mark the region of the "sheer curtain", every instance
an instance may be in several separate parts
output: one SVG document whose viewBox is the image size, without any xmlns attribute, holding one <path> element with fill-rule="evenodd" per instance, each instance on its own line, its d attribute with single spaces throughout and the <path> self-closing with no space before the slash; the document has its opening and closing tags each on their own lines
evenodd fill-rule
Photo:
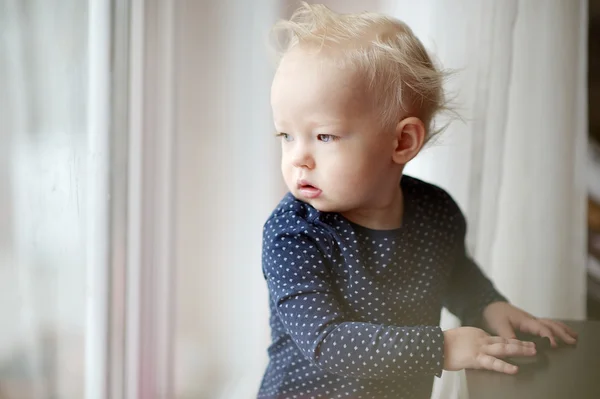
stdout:
<svg viewBox="0 0 600 399">
<path fill-rule="evenodd" d="M 586 1 L 537 0 L 481 2 L 474 0 L 440 0 L 325 1 L 337 11 L 381 10 L 407 21 L 446 67 L 460 70 L 448 84 L 466 121 L 453 123 L 440 140 L 419 156 L 406 171 L 447 188 L 452 193 L 469 219 L 468 246 L 485 271 L 514 303 L 540 316 L 580 319 L 584 317 L 585 193 L 583 156 L 585 152 L 585 51 Z M 264 52 L 265 36 L 270 24 L 296 7 L 293 1 L 262 0 L 250 3 L 239 0 L 196 2 L 189 0 L 176 3 L 176 166 L 175 246 L 177 275 L 174 373 L 178 398 L 253 398 L 265 367 L 268 341 L 267 295 L 260 269 L 261 226 L 284 190 L 279 174 L 278 149 L 270 133 L 269 84 L 273 71 Z M 435 384 L 434 397 L 446 398 L 464 394 L 463 373 L 447 373 Z M 456 326 L 456 320 L 444 312 L 442 326 Z"/>
<path fill-rule="evenodd" d="M 94 323 L 92 335 L 87 334 L 90 320 L 98 314 L 89 312 L 90 301 L 103 282 L 95 280 L 91 292 L 86 277 L 106 256 L 106 237 L 102 236 L 106 193 L 101 177 L 106 175 L 106 152 L 98 146 L 106 137 L 106 131 L 95 129 L 102 126 L 102 95 L 90 86 L 90 76 L 102 83 L 102 56 L 108 60 L 108 53 L 99 48 L 100 59 L 89 53 L 88 39 L 93 38 L 96 45 L 107 41 L 108 21 L 100 19 L 92 2 L 69 0 L 65 1 L 5 0 L 0 2 L 0 142 L 0 307 L 0 397 L 9 399 L 44 398 L 81 398 L 85 396 L 86 372 L 103 372 L 86 367 L 86 360 L 97 361 L 98 350 L 90 356 L 86 338 L 92 337 L 101 346 L 105 341 L 95 333 L 103 327 Z M 87 18 L 91 15 L 107 29 L 92 32 Z M 90 58 L 97 63 L 90 71 Z M 92 127 L 90 121 L 101 122 Z"/>
<path fill-rule="evenodd" d="M 176 19 L 176 110 L 177 140 L 175 172 L 176 268 L 175 390 L 177 398 L 250 398 L 256 394 L 268 342 L 267 294 L 262 279 L 260 260 L 262 225 L 282 190 L 278 178 L 277 147 L 271 133 L 269 107 L 269 83 L 272 72 L 266 50 L 266 33 L 277 17 L 280 4 L 277 0 L 200 2 L 190 0 L 177 2 Z"/>
<path fill-rule="evenodd" d="M 585 155 L 587 140 L 586 63 L 587 1 L 522 1 L 516 0 L 495 2 L 432 0 L 416 3 L 397 0 L 388 2 L 389 12 L 414 26 L 417 33 L 445 67 L 459 70 L 447 87 L 454 94 L 466 123 L 454 123 L 442 137 L 411 164 L 407 172 L 441 185 L 452 193 L 466 214 L 469 222 L 468 247 L 483 269 L 512 302 L 537 316 L 570 319 L 585 319 Z M 463 373 L 445 373 L 444 377 L 436 382 L 434 396 L 465 395 Z M 442 320 L 444 327 L 457 326 L 457 320 L 445 313 Z"/>
</svg>

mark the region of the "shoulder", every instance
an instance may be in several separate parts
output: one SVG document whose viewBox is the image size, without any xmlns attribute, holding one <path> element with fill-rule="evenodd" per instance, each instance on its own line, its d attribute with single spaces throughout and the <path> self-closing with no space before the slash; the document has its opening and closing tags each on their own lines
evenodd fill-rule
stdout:
<svg viewBox="0 0 600 399">
<path fill-rule="evenodd" d="M 291 193 L 287 193 L 270 215 L 264 224 L 263 229 L 264 244 L 275 241 L 284 237 L 301 237 L 318 240 L 325 237 L 325 231 L 317 221 L 322 217 L 320 212 L 308 204 L 295 198 Z"/>
<path fill-rule="evenodd" d="M 331 256 L 333 243 L 330 235 L 319 220 L 321 213 L 311 206 L 296 199 L 288 193 L 271 214 L 264 224 L 263 230 L 262 249 L 263 272 L 265 277 L 282 276 L 280 272 L 283 263 L 288 266 L 284 268 L 287 273 L 297 273 L 307 262 L 317 262 L 321 265 L 325 258 Z"/>
<path fill-rule="evenodd" d="M 464 215 L 458 204 L 448 191 L 439 186 L 411 176 L 404 175 L 402 179 L 402 185 L 403 191 L 417 202 L 421 208 L 430 214 L 440 214 L 455 219 L 457 222 L 464 223 Z"/>
<path fill-rule="evenodd" d="M 451 195 L 444 189 L 439 186 L 414 177 L 407 175 L 403 175 L 402 180 L 402 188 L 409 191 L 414 197 L 426 200 L 457 205 Z"/>
</svg>

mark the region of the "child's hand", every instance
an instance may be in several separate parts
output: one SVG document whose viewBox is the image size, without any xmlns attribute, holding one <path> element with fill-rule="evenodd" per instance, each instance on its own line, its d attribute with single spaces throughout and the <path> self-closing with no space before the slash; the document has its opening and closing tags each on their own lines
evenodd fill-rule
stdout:
<svg viewBox="0 0 600 399">
<path fill-rule="evenodd" d="M 518 367 L 510 364 L 500 359 L 501 357 L 526 356 L 532 356 L 536 354 L 535 344 L 531 342 L 525 342 L 514 339 L 507 339 L 500 337 L 492 337 L 483 330 L 471 327 L 460 327 L 444 331 L 444 370 L 455 371 L 465 369 L 486 369 L 500 372 L 508 374 L 514 374 L 518 371 Z"/>
<path fill-rule="evenodd" d="M 522 310 L 511 305 L 505 302 L 494 302 L 485 308 L 483 314 L 483 319 L 487 329 L 492 332 L 504 338 L 516 338 L 515 330 L 535 335 L 549 338 L 552 346 L 556 348 L 557 344 L 556 337 L 560 338 L 563 342 L 570 344 L 576 344 L 577 333 L 563 323 L 547 319 L 538 319 Z"/>
</svg>

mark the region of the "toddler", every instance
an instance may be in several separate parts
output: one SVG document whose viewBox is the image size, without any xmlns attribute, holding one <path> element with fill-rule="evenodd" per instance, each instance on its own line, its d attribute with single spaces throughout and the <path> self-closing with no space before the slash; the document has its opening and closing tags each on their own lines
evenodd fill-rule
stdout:
<svg viewBox="0 0 600 399">
<path fill-rule="evenodd" d="M 549 337 L 554 347 L 558 339 L 573 344 L 577 334 L 562 323 L 537 318 L 509 304 L 477 266 L 465 249 L 466 220 L 455 202 L 443 189 L 402 173 L 405 166 L 435 133 L 434 118 L 445 106 L 442 71 L 435 67 L 423 46 L 406 24 L 383 15 L 368 13 L 340 15 L 323 6 L 303 4 L 290 19 L 277 24 L 274 32 L 283 39 L 280 61 L 271 87 L 271 101 L 275 127 L 282 146 L 281 170 L 289 191 L 265 223 L 263 234 L 263 271 L 270 297 L 272 342 L 268 350 L 270 360 L 257 397 L 262 399 L 349 398 L 430 398 L 434 376 L 440 376 L 442 370 L 481 368 L 513 375 L 518 368 L 502 360 L 506 356 L 532 356 L 536 345 L 515 339 L 515 331 Z M 461 319 L 463 327 L 442 331 L 439 325 L 442 306 Z"/>
</svg>

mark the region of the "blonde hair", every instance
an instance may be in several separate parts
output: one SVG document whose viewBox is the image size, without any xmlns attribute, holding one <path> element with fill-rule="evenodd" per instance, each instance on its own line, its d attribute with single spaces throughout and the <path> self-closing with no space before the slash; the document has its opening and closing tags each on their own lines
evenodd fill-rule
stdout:
<svg viewBox="0 0 600 399">
<path fill-rule="evenodd" d="M 293 14 L 289 20 L 281 20 L 273 27 L 272 32 L 278 62 L 289 51 L 299 45 L 340 50 L 341 58 L 336 60 L 343 64 L 348 63 L 364 75 L 369 93 L 376 107 L 380 109 L 383 128 L 390 128 L 396 125 L 402 116 L 415 116 L 423 120 L 427 133 L 427 140 L 443 129 L 434 130 L 434 117 L 442 111 L 452 111 L 446 102 L 443 84 L 448 72 L 437 69 L 423 45 L 408 26 L 402 21 L 377 13 L 339 14 L 320 4 L 309 4 L 303 1 L 300 6 Z"/>
</svg>

